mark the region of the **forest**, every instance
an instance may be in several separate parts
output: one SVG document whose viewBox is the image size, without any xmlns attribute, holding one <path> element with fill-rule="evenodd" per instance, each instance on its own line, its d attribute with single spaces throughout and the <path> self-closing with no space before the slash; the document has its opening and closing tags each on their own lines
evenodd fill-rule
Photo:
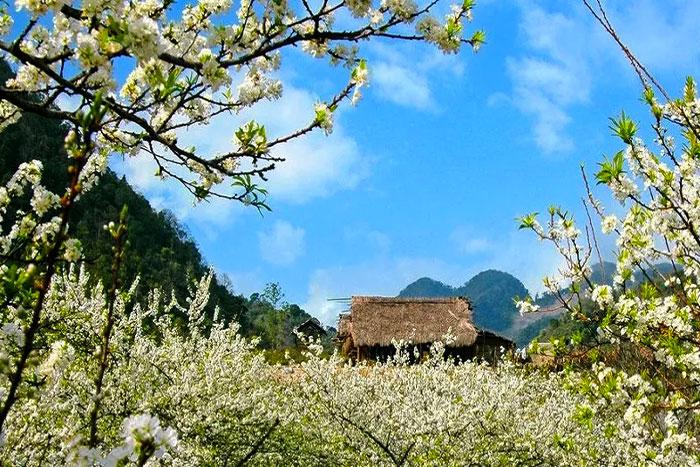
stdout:
<svg viewBox="0 0 700 467">
<path fill-rule="evenodd" d="M 202 256 L 195 241 L 173 213 L 166 210 L 155 211 L 144 197 L 133 190 L 126 180 L 108 169 L 101 176 L 99 184 L 77 202 L 70 227 L 70 234 L 81 241 L 83 255 L 82 261 L 95 281 L 108 281 L 110 277 L 112 243 L 102 227 L 117 218 L 124 205 L 128 206 L 130 238 L 129 258 L 122 270 L 123 280 L 129 283 L 139 277 L 139 284 L 135 293 L 140 301 L 146 300 L 149 291 L 157 288 L 167 295 L 173 294 L 183 301 L 198 280 L 209 272 L 210 267 Z M 238 322 L 242 335 L 260 338 L 260 348 L 270 350 L 294 347 L 294 328 L 311 317 L 297 305 L 286 302 L 278 283 L 268 283 L 265 289 L 248 297 L 236 294 L 230 281 L 226 276 L 213 276 L 209 299 L 205 312 L 210 327 L 215 308 L 219 308 L 219 317 L 225 323 Z M 21 164 L 35 159 L 42 162 L 44 171 L 42 181 L 48 190 L 57 192 L 63 187 L 68 166 L 63 142 L 68 131 L 66 127 L 59 122 L 36 115 L 26 114 L 14 124 L 5 130 L 0 145 L 0 184 L 6 184 Z M 174 326 L 182 330 L 186 328 L 185 315 L 174 309 L 171 318 Z M 13 76 L 8 63 L 1 62 L 0 79 L 4 82 Z"/>
</svg>

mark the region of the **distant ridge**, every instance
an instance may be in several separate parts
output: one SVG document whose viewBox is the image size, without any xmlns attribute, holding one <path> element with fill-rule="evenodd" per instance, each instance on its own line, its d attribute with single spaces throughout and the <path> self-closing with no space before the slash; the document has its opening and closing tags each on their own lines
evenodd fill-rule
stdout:
<svg viewBox="0 0 700 467">
<path fill-rule="evenodd" d="M 423 277 L 418 279 L 407 286 L 397 295 L 400 297 L 445 297 L 458 296 L 456 289 L 439 281 L 427 277 Z"/>
<path fill-rule="evenodd" d="M 530 294 L 521 281 L 508 273 L 492 269 L 481 272 L 470 279 L 460 287 L 454 287 L 428 277 L 421 278 L 408 285 L 399 293 L 398 297 L 441 297 L 464 296 L 470 299 L 474 306 L 474 322 L 478 327 L 496 332 L 511 338 L 519 338 L 511 330 L 516 320 L 520 316 L 512 300 L 517 296 L 524 297 Z"/>
<path fill-rule="evenodd" d="M 514 303 L 514 298 L 530 296 L 529 292 L 519 279 L 506 272 L 491 269 L 479 273 L 459 287 L 452 286 L 428 277 L 423 277 L 407 285 L 397 296 L 402 297 L 444 297 L 465 296 L 474 304 L 474 322 L 479 328 L 491 330 L 514 340 L 518 346 L 525 346 L 563 312 L 554 310 L 557 302 L 553 295 L 547 294 L 537 298 L 536 302 L 545 312 L 520 315 Z M 598 263 L 593 265 L 591 276 L 594 283 L 612 284 L 616 268 L 615 262 L 604 262 L 602 266 Z M 670 263 L 660 263 L 654 266 L 660 273 L 666 274 L 674 270 Z M 638 270 L 635 274 L 635 282 L 639 283 L 645 281 L 645 274 Z M 645 271 L 649 277 L 653 277 L 655 273 L 650 269 Z"/>
</svg>

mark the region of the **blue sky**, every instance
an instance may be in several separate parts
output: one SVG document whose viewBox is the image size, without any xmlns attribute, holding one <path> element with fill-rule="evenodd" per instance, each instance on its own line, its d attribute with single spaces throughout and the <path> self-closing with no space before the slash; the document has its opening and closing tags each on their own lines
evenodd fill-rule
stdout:
<svg viewBox="0 0 700 467">
<path fill-rule="evenodd" d="M 515 274 L 532 291 L 540 290 L 540 277 L 555 271 L 560 261 L 549 245 L 537 242 L 530 233 L 518 232 L 514 217 L 533 211 L 543 212 L 552 202 L 571 209 L 582 219 L 580 162 L 592 170 L 603 155 L 621 149 L 610 134 L 608 118 L 624 109 L 638 121 L 648 122 L 646 109 L 639 103 L 640 85 L 621 53 L 579 2 L 488 0 L 476 5 L 473 26 L 487 30 L 487 45 L 476 55 L 469 50 L 447 58 L 428 46 L 384 42 L 362 44 L 371 69 L 371 83 L 358 107 L 344 106 L 336 116 L 336 128 L 330 137 L 318 132 L 283 149 L 287 159 L 269 181 L 271 212 L 262 217 L 254 210 L 222 201 L 191 207 L 189 196 L 176 186 L 154 180 L 147 159 L 114 160 L 112 164 L 158 207 L 172 209 L 187 226 L 216 271 L 230 275 L 236 291 L 247 295 L 273 280 L 280 283 L 289 301 L 298 303 L 328 324 L 334 324 L 338 308 L 326 299 L 361 294 L 395 295 L 410 282 L 425 275 L 458 286 L 483 269 L 495 268 Z M 697 74 L 700 55 L 700 4 L 694 1 L 606 1 L 611 19 L 628 45 L 672 93 L 679 92 L 686 74 Z M 285 86 L 285 96 L 244 116 L 265 123 L 271 136 L 305 124 L 312 118 L 315 99 L 327 99 L 347 81 L 347 73 L 293 51 L 284 56 L 280 76 Z M 190 131 L 185 137 L 205 153 L 229 146 L 237 121 L 218 119 L 208 127 Z M 612 251 L 612 240 L 604 240 L 606 251 Z"/>
</svg>

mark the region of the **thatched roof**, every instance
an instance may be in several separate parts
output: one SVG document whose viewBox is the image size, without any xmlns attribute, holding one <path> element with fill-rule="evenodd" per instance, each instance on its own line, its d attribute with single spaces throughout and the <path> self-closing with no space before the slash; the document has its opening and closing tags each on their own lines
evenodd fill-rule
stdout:
<svg viewBox="0 0 700 467">
<path fill-rule="evenodd" d="M 470 303 L 464 298 L 459 297 L 449 298 L 402 298 L 353 296 L 351 300 L 351 310 L 350 323 L 343 323 L 344 319 L 340 321 L 340 328 L 348 327 L 356 346 L 389 346 L 393 339 L 410 341 L 414 344 L 426 344 L 441 340 L 449 330 L 456 339 L 451 345 L 457 347 L 473 345 L 477 337 L 477 331 L 473 324 Z"/>
<path fill-rule="evenodd" d="M 350 335 L 352 331 L 352 327 L 351 314 L 349 313 L 344 313 L 339 316 L 338 324 L 338 328 L 337 335 L 340 336 L 346 336 Z"/>
<path fill-rule="evenodd" d="M 309 334 L 307 333 L 315 331 L 321 334 L 326 335 L 327 333 L 325 329 L 320 325 L 316 319 L 311 318 L 298 325 L 295 329 L 296 332 L 300 332 L 304 334 Z"/>
</svg>

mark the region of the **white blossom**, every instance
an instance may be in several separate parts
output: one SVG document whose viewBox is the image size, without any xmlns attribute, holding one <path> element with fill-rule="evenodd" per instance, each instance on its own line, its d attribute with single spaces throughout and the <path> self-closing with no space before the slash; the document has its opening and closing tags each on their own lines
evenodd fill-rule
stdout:
<svg viewBox="0 0 700 467">
<path fill-rule="evenodd" d="M 604 308 L 612 303 L 614 298 L 612 288 L 606 285 L 597 285 L 593 290 L 591 295 L 591 299 L 597 303 L 600 308 Z"/>
<path fill-rule="evenodd" d="M 618 221 L 617 217 L 614 215 L 610 215 L 603 218 L 602 223 L 602 231 L 605 235 L 606 234 L 610 233 L 616 228 Z"/>
<path fill-rule="evenodd" d="M 325 132 L 328 136 L 333 130 L 333 111 L 324 103 L 319 102 L 315 104 L 316 118 L 316 122 Z"/>
<path fill-rule="evenodd" d="M 79 240 L 75 239 L 70 239 L 65 242 L 64 247 L 64 253 L 63 255 L 66 261 L 74 262 L 79 260 L 82 255 L 81 244 Z"/>
<path fill-rule="evenodd" d="M 525 313 L 536 312 L 540 310 L 540 306 L 534 303 L 530 300 L 516 300 L 516 305 L 522 317 Z"/>
</svg>

